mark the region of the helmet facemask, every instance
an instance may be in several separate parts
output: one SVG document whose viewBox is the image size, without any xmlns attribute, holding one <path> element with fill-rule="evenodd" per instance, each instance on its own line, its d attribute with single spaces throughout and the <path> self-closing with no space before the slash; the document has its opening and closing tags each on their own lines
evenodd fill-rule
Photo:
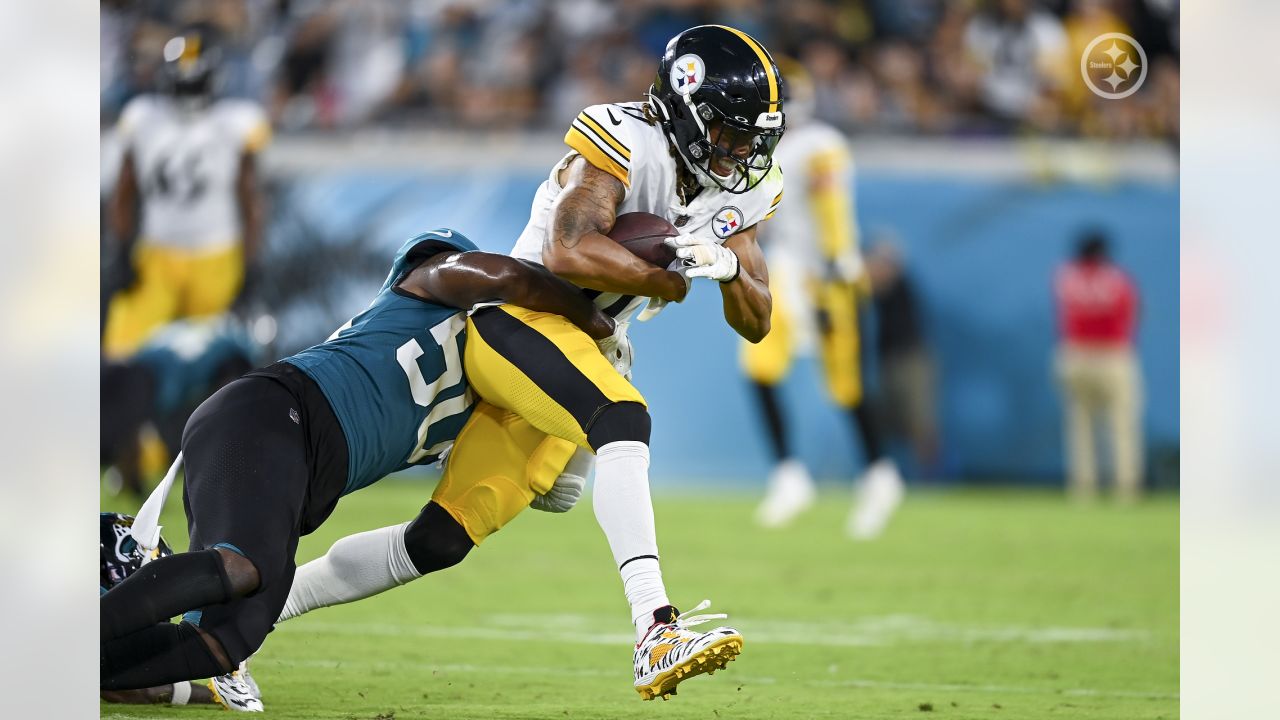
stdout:
<svg viewBox="0 0 1280 720">
<path fill-rule="evenodd" d="M 650 103 L 666 115 L 669 136 L 687 169 L 703 187 L 720 189 L 737 194 L 745 193 L 760 183 L 773 167 L 772 155 L 784 131 L 783 113 L 779 111 L 760 118 L 761 124 L 773 127 L 748 126 L 729 118 L 709 103 L 694 103 L 689 96 L 683 95 L 669 103 L 663 103 L 651 94 Z"/>
</svg>

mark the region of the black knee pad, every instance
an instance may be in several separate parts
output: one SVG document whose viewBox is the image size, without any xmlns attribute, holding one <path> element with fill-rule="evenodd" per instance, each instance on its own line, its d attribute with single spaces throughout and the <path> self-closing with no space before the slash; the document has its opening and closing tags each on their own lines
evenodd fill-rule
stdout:
<svg viewBox="0 0 1280 720">
<path fill-rule="evenodd" d="M 474 544 L 462 525 L 438 504 L 430 501 L 405 531 L 404 540 L 407 552 L 417 571 L 423 575 L 456 565 L 463 560 Z"/>
<path fill-rule="evenodd" d="M 609 443 L 619 441 L 630 441 L 648 444 L 650 440 L 651 420 L 646 407 L 642 403 L 628 401 L 612 403 L 597 414 L 588 430 L 588 442 L 594 451 Z"/>
</svg>

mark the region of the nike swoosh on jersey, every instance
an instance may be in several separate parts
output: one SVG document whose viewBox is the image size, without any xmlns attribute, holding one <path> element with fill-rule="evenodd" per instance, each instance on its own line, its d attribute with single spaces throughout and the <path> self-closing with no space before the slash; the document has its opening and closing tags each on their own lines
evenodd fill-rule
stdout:
<svg viewBox="0 0 1280 720">
<path fill-rule="evenodd" d="M 620 126 L 621 122 L 613 115 L 611 109 L 606 108 L 606 112 L 610 120 L 614 126 Z"/>
</svg>

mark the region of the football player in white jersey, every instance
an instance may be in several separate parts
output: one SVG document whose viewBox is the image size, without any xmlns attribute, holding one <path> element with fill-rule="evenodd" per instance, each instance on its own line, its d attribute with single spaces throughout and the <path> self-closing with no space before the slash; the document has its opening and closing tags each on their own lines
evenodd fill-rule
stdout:
<svg viewBox="0 0 1280 720">
<path fill-rule="evenodd" d="M 844 137 L 837 129 L 812 117 L 814 86 L 806 71 L 798 63 L 783 61 L 788 93 L 788 132 L 774 159 L 791 174 L 789 200 L 760 238 L 768 258 L 773 303 L 770 335 L 758 344 L 742 344 L 742 368 L 755 387 L 776 463 L 770 476 L 767 494 L 757 513 L 758 522 L 767 527 L 783 526 L 811 505 L 816 494 L 808 469 L 792 452 L 777 387 L 786 378 L 796 354 L 806 353 L 817 339 L 830 399 L 854 422 L 868 463 L 845 531 L 857 540 L 878 537 L 903 496 L 903 483 L 896 463 L 884 452 L 876 422 L 864 401 L 857 305 L 868 297 L 868 281 L 858 247 L 858 229 L 854 209 L 851 153 Z"/>
<path fill-rule="evenodd" d="M 131 253 L 135 276 L 132 285 L 116 295 L 109 305 L 103 342 L 104 355 L 121 358 L 138 349 L 155 329 L 180 317 L 216 315 L 228 309 L 241 290 L 247 264 L 252 263 L 262 232 L 262 205 L 257 180 L 256 157 L 270 139 L 270 127 L 264 112 L 256 103 L 239 99 L 215 99 L 218 58 L 209 30 L 197 26 L 166 42 L 160 75 L 162 92 L 135 97 L 124 109 L 117 128 L 125 151 L 108 218 L 122 253 Z"/>
<path fill-rule="evenodd" d="M 644 700 L 671 696 L 682 680 L 723 667 L 743 649 L 742 635 L 729 626 L 698 633 L 688 628 L 725 615 L 683 615 L 670 604 L 662 579 L 648 480 L 650 418 L 643 398 L 629 381 L 631 348 L 626 332 L 629 320 L 648 302 L 639 319 L 651 318 L 667 301 L 682 301 L 694 277 L 717 282 L 727 323 L 746 340 L 757 343 L 768 334 L 771 305 L 767 268 L 755 238 L 758 224 L 773 215 L 782 197 L 782 176 L 771 157 L 784 129 L 782 81 L 774 61 L 759 42 L 734 28 L 710 25 L 689 29 L 669 41 L 647 101 L 591 106 L 575 117 L 564 139 L 570 150 L 537 191 L 529 222 L 511 254 L 542 265 L 584 289 L 618 323 L 614 335 L 598 344 L 561 317 L 506 305 L 476 309 L 469 318 L 464 363 L 472 389 L 489 403 L 520 416 L 542 432 L 580 446 L 561 476 L 585 476 L 595 455 L 594 511 L 619 568 L 638 642 L 634 653 L 634 687 Z M 325 556 L 299 568 L 281 620 L 321 607 L 362 599 L 405 582 L 372 579 L 348 568 L 385 566 L 397 525 L 339 540 Z M 670 240 L 680 260 L 668 269 L 654 267 L 605 236 L 619 214 L 640 211 L 665 217 L 683 232 Z M 578 497 L 575 492 L 557 510 L 567 510 Z M 481 457 L 466 473 L 483 472 Z M 520 449 L 508 448 L 489 457 L 508 456 Z M 342 587 L 341 597 L 325 588 Z"/>
</svg>

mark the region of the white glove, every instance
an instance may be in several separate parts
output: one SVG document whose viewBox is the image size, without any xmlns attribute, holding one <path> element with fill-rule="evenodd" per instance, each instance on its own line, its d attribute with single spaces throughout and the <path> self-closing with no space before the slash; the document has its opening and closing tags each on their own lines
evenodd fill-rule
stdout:
<svg viewBox="0 0 1280 720">
<path fill-rule="evenodd" d="M 679 229 L 678 234 L 664 239 L 664 244 L 678 250 L 679 248 L 707 244 L 716 244 L 716 239 L 695 235 L 683 229 Z"/>
<path fill-rule="evenodd" d="M 649 298 L 648 303 L 644 309 L 637 316 L 637 320 L 641 322 L 645 322 L 651 319 L 659 313 L 667 306 L 668 301 L 660 298 Z M 691 287 L 691 279 L 688 273 L 689 268 L 685 266 L 684 261 L 678 258 L 670 264 L 667 269 L 680 275 L 684 281 L 686 286 L 686 297 Z"/>
<path fill-rule="evenodd" d="M 529 505 L 533 509 L 547 512 L 562 513 L 572 509 L 581 497 L 585 487 L 587 477 L 594 463 L 594 456 L 589 452 L 579 447 L 569 461 L 561 475 L 558 476 L 551 489 L 545 495 L 537 495 Z"/>
<path fill-rule="evenodd" d="M 851 250 L 828 262 L 826 270 L 827 280 L 841 281 L 851 283 L 858 281 L 865 271 L 865 263 L 860 253 L 855 250 Z"/>
<path fill-rule="evenodd" d="M 633 356 L 633 347 L 627 335 L 629 323 L 625 322 L 616 323 L 614 331 L 609 337 L 597 341 L 597 345 L 604 356 L 623 377 L 630 381 Z"/>
<path fill-rule="evenodd" d="M 707 243 L 682 247 L 677 250 L 677 256 L 686 262 L 688 277 L 704 277 L 721 282 L 729 282 L 737 278 L 740 268 L 738 257 L 733 251 L 719 244 Z"/>
</svg>

